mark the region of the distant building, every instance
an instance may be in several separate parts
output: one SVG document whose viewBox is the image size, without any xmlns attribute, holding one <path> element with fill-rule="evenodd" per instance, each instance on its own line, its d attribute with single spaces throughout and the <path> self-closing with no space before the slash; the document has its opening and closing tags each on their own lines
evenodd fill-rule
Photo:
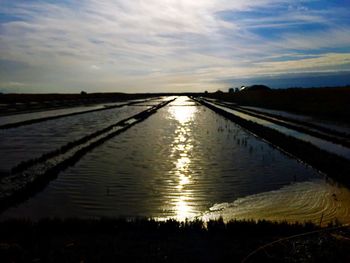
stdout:
<svg viewBox="0 0 350 263">
<path fill-rule="evenodd" d="M 235 89 L 233 88 L 229 88 L 228 91 L 228 93 L 234 93 L 235 91 Z"/>
</svg>

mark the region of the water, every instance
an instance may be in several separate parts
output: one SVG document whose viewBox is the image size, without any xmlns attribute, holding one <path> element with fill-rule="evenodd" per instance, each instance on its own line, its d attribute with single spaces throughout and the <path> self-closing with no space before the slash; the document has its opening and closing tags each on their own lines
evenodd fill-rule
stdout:
<svg viewBox="0 0 350 263">
<path fill-rule="evenodd" d="M 135 114 L 149 108 L 149 106 L 142 106 L 138 107 L 126 106 L 125 107 L 112 109 L 56 119 L 10 129 L 0 130 L 0 161 L 0 170 L 7 171 L 22 161 L 25 161 L 32 158 L 39 157 L 44 153 L 52 151 L 59 148 L 67 143 L 83 137 L 97 130 L 102 129 L 110 125 Z"/>
<path fill-rule="evenodd" d="M 243 106 L 242 108 L 256 110 L 262 112 L 273 114 L 275 115 L 284 117 L 301 121 L 307 122 L 326 128 L 343 133 L 348 134 L 350 134 L 350 127 L 347 125 L 329 121 L 330 120 L 322 120 L 316 119 L 313 117 L 304 115 L 296 114 L 288 112 L 276 110 L 267 109 L 263 108 L 247 106 Z"/>
<path fill-rule="evenodd" d="M 57 116 L 70 114 L 75 113 L 82 113 L 93 110 L 97 110 L 117 106 L 124 105 L 132 102 L 147 103 L 147 105 L 154 105 L 165 99 L 164 97 L 159 97 L 161 98 L 142 99 L 128 100 L 120 102 L 114 102 L 84 106 L 74 107 L 59 109 L 46 110 L 35 112 L 23 113 L 4 116 L 0 116 L 0 126 L 3 125 L 16 123 L 25 121 Z"/>
<path fill-rule="evenodd" d="M 48 110 L 36 112 L 25 113 L 17 114 L 6 116 L 1 116 L 0 119 L 0 125 L 4 125 L 9 124 L 26 121 L 30 120 L 50 117 L 69 114 L 74 113 L 81 113 L 87 111 L 101 109 L 105 108 L 105 106 L 115 106 L 120 105 L 128 103 L 124 101 L 125 102 L 116 103 L 96 104 L 98 105 L 82 106 L 69 108 L 59 109 Z"/>
<path fill-rule="evenodd" d="M 260 193 L 237 199 L 233 202 L 216 204 L 212 207 L 203 216 L 204 221 L 212 219 L 222 218 L 225 220 L 250 218 L 256 220 L 263 218 L 267 220 L 285 220 L 291 222 L 300 221 L 301 217 L 305 221 L 310 221 L 317 224 L 326 225 L 336 219 L 344 223 L 349 223 L 350 205 L 350 190 L 336 184 L 332 184 L 328 183 L 323 180 L 311 180 L 313 181 L 300 182 L 287 185 L 278 190 Z"/>
<path fill-rule="evenodd" d="M 336 154 L 350 160 L 350 149 L 347 147 L 330 142 L 298 131 L 279 125 L 269 121 L 252 116 L 232 109 L 209 102 L 206 102 L 209 104 L 225 111 L 231 113 L 244 119 L 251 121 L 278 131 L 282 133 L 296 138 L 303 141 L 308 142 L 320 148 L 321 149 L 331 153 Z"/>
<path fill-rule="evenodd" d="M 25 202 L 4 212 L 1 218 L 18 217 L 28 217 L 35 219 L 46 217 L 98 217 L 102 216 L 115 217 L 151 217 L 159 219 L 175 218 L 179 220 L 199 218 L 205 220 L 222 216 L 227 220 L 238 218 L 270 218 L 276 220 L 299 220 L 310 219 L 318 222 L 321 214 L 326 214 L 324 223 L 338 218 L 344 221 L 349 220 L 349 191 L 345 188 L 326 182 L 321 175 L 311 168 L 283 154 L 271 146 L 205 107 L 198 105 L 184 97 L 180 98 L 163 108 L 146 120 L 100 146 L 84 156 L 78 163 L 64 171 L 41 192 Z M 235 207 L 242 207 L 239 211 Z"/>
</svg>

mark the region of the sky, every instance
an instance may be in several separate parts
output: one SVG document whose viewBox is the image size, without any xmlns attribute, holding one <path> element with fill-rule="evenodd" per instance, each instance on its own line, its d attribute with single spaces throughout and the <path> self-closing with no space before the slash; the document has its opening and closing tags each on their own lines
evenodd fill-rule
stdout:
<svg viewBox="0 0 350 263">
<path fill-rule="evenodd" d="M 274 88 L 350 85 L 350 0 L 170 0 L 27 0 L 0 0 L 0 92 L 79 92 L 83 90 L 90 92 L 156 92 L 215 91 L 243 85 L 264 84 Z"/>
</svg>

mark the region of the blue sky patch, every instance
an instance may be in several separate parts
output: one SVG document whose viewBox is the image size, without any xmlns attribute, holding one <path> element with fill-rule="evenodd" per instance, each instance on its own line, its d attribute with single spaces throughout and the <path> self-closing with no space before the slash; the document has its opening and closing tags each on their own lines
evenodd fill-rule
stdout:
<svg viewBox="0 0 350 263">
<path fill-rule="evenodd" d="M 350 73 L 350 2 L 346 0 L 299 0 L 286 2 L 285 0 L 241 1 L 169 1 L 149 0 L 145 1 L 113 0 L 98 1 L 94 0 L 75 1 L 71 0 L 2 0 L 0 7 L 0 70 L 0 90 L 9 87 L 14 83 L 22 83 L 20 92 L 75 92 L 74 87 L 84 87 L 86 91 L 155 92 L 177 92 L 225 89 L 233 84 L 233 78 L 237 84 L 270 84 L 274 87 L 332 85 L 348 84 Z M 25 21 L 25 23 L 10 23 L 15 21 Z"/>
</svg>

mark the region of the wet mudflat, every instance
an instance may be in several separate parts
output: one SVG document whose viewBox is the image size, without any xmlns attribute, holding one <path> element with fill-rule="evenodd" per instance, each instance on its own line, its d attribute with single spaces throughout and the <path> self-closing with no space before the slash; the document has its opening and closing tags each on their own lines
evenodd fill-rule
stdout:
<svg viewBox="0 0 350 263">
<path fill-rule="evenodd" d="M 322 176 L 312 169 L 282 153 L 268 144 L 207 108 L 199 105 L 185 97 L 179 98 L 130 130 L 111 139 L 87 154 L 77 163 L 63 172 L 42 191 L 27 201 L 4 212 L 1 218 L 26 217 L 34 219 L 45 217 L 134 217 L 151 217 L 159 219 L 174 218 L 180 220 L 197 218 L 207 220 L 222 216 L 226 220 L 234 219 L 265 218 L 275 220 L 301 221 L 308 220 L 319 222 L 321 216 L 324 223 L 337 219 L 344 221 L 349 220 L 349 193 L 347 189 L 325 181 Z"/>
</svg>

